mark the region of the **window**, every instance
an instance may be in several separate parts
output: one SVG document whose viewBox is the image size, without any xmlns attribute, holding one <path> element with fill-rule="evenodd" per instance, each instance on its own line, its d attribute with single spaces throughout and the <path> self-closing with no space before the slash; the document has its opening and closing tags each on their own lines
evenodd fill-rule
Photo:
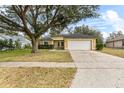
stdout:
<svg viewBox="0 0 124 93">
<path fill-rule="evenodd" d="M 58 46 L 60 46 L 60 43 L 58 41 Z"/>
<path fill-rule="evenodd" d="M 64 46 L 64 42 L 61 42 L 61 46 Z"/>
<path fill-rule="evenodd" d="M 48 45 L 48 42 L 46 41 L 45 40 L 44 45 Z"/>
<path fill-rule="evenodd" d="M 124 46 L 124 39 L 122 42 L 122 46 Z"/>
<path fill-rule="evenodd" d="M 114 41 L 113 43 L 113 46 L 112 47 L 116 46 L 115 45 Z"/>
</svg>

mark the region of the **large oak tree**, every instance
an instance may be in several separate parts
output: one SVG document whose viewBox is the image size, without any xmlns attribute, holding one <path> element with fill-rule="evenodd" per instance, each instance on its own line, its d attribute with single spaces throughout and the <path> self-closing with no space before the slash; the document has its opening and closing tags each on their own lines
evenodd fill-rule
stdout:
<svg viewBox="0 0 124 93">
<path fill-rule="evenodd" d="M 0 28 L 5 29 L 10 31 L 21 32 L 25 33 L 30 39 L 32 43 L 32 53 L 36 53 L 38 50 L 38 41 L 41 35 L 42 35 L 48 31 L 49 30 L 56 31 L 56 29 L 63 29 L 69 25 L 78 22 L 83 19 L 90 18 L 98 17 L 98 13 L 99 6 L 91 5 L 74 6 L 56 5 L 48 5 L 44 6 L 38 5 L 14 5 L 10 6 L 1 6 L 0 11 Z"/>
</svg>

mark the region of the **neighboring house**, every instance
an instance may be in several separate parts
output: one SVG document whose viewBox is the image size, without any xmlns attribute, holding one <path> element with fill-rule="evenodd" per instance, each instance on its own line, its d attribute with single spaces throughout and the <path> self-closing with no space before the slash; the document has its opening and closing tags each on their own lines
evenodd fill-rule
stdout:
<svg viewBox="0 0 124 93">
<path fill-rule="evenodd" d="M 111 39 L 108 39 L 106 42 L 106 47 L 115 48 L 124 48 L 124 35 L 119 35 L 121 36 L 117 36 Z"/>
<path fill-rule="evenodd" d="M 41 40 L 39 43 L 41 45 L 54 45 L 52 46 L 56 49 L 61 49 L 76 50 L 96 50 L 96 37 L 91 35 L 87 35 L 77 34 L 64 34 L 66 35 L 62 35 L 54 36 L 50 38 L 44 39 L 46 38 L 42 39 Z"/>
</svg>

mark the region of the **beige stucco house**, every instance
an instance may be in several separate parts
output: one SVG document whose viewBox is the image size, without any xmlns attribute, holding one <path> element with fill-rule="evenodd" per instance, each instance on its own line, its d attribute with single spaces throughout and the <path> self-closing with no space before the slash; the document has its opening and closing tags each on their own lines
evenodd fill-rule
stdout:
<svg viewBox="0 0 124 93">
<path fill-rule="evenodd" d="M 119 35 L 121 36 L 117 36 L 113 38 L 107 40 L 106 43 L 106 47 L 115 48 L 124 48 L 124 35 Z"/>
<path fill-rule="evenodd" d="M 41 45 L 53 45 L 53 48 L 58 49 L 74 50 L 96 50 L 96 37 L 91 35 L 87 35 L 77 34 L 64 34 L 66 35 L 61 35 L 50 37 L 52 38 L 45 39 L 41 39 L 39 43 Z"/>
</svg>

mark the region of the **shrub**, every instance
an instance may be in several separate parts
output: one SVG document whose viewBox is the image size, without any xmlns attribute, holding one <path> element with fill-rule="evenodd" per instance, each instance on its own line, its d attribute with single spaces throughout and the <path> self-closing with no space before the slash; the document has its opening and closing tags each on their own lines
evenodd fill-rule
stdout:
<svg viewBox="0 0 124 93">
<path fill-rule="evenodd" d="M 38 48 L 41 49 L 53 49 L 53 45 L 38 45 Z"/>
<path fill-rule="evenodd" d="M 31 45 L 30 44 L 26 44 L 24 47 L 24 49 L 31 49 Z"/>
<path fill-rule="evenodd" d="M 96 46 L 96 50 L 102 50 L 104 46 L 103 44 L 99 43 L 97 43 Z"/>
<path fill-rule="evenodd" d="M 11 39 L 9 39 L 8 44 L 9 49 L 12 50 L 15 48 L 13 42 L 13 40 Z"/>
<path fill-rule="evenodd" d="M 14 45 L 15 45 L 16 50 L 17 49 L 21 49 L 21 44 L 19 40 L 16 40 Z"/>
<path fill-rule="evenodd" d="M 0 49 L 1 51 L 4 47 L 4 43 L 5 44 L 4 40 L 0 40 Z"/>
<path fill-rule="evenodd" d="M 10 49 L 11 50 L 15 48 L 12 40 L 11 39 L 9 40 L 0 40 L 0 50 L 6 50 Z"/>
</svg>

